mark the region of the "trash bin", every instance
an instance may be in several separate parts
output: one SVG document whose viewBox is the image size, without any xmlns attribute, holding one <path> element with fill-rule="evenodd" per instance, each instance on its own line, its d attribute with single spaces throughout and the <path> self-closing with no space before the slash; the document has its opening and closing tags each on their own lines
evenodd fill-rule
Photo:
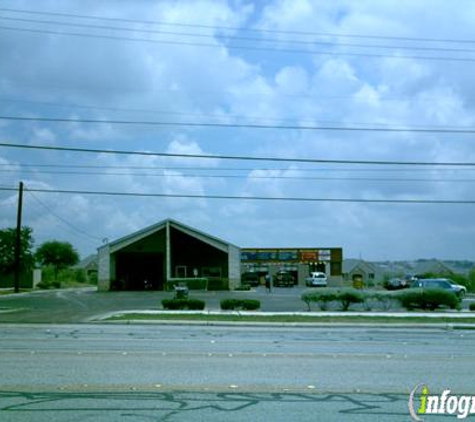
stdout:
<svg viewBox="0 0 475 422">
<path fill-rule="evenodd" d="M 364 288 L 364 284 L 362 276 L 356 275 L 353 278 L 353 287 L 356 289 L 362 289 Z"/>
<path fill-rule="evenodd" d="M 188 297 L 188 287 L 186 286 L 181 285 L 177 285 L 175 286 L 174 287 L 175 295 L 175 299 L 187 299 Z"/>
</svg>

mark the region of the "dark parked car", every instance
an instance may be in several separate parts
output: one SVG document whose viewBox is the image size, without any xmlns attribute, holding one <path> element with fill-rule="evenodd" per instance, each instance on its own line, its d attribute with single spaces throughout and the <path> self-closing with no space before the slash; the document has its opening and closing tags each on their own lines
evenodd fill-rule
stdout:
<svg viewBox="0 0 475 422">
<path fill-rule="evenodd" d="M 412 283 L 411 287 L 416 288 L 421 288 L 426 289 L 433 288 L 437 288 L 449 291 L 454 293 L 457 297 L 462 298 L 466 295 L 466 287 L 452 283 L 452 281 L 444 278 L 440 278 L 434 279 L 426 278 L 428 279 L 418 279 Z"/>
<path fill-rule="evenodd" d="M 388 290 L 398 290 L 403 289 L 409 287 L 407 280 L 398 278 L 392 278 L 384 283 L 384 287 Z"/>
<path fill-rule="evenodd" d="M 280 271 L 275 274 L 273 279 L 273 283 L 275 287 L 293 287 L 294 283 L 294 277 L 289 272 L 285 271 Z"/>
<path fill-rule="evenodd" d="M 247 272 L 242 274 L 241 279 L 241 283 L 255 287 L 259 285 L 260 283 L 259 274 L 254 272 Z"/>
</svg>

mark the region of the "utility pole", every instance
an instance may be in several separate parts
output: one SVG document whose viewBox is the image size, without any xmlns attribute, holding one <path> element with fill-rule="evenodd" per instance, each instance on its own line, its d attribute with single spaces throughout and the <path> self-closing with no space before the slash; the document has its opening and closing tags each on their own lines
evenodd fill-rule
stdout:
<svg viewBox="0 0 475 422">
<path fill-rule="evenodd" d="M 20 181 L 19 186 L 19 194 L 17 214 L 16 240 L 15 245 L 15 256 L 14 279 L 14 292 L 17 293 L 19 292 L 20 278 L 21 262 L 21 233 L 22 211 L 23 187 L 23 182 Z"/>
</svg>

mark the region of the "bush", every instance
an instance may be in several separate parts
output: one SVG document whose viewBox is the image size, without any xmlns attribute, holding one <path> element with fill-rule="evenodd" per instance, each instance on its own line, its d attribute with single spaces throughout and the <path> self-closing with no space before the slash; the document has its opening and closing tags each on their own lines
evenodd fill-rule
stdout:
<svg viewBox="0 0 475 422">
<path fill-rule="evenodd" d="M 198 299 L 187 299 L 187 308 L 190 310 L 204 310 L 205 306 L 205 301 Z"/>
<path fill-rule="evenodd" d="M 226 278 L 208 278 L 207 290 L 212 291 L 225 291 L 229 290 L 229 280 Z"/>
<path fill-rule="evenodd" d="M 411 310 L 417 308 L 434 310 L 442 306 L 448 307 L 451 309 L 459 309 L 461 305 L 460 301 L 454 293 L 441 289 L 411 289 L 399 293 L 396 297 L 402 306 L 408 310 Z"/>
<path fill-rule="evenodd" d="M 57 281 L 66 287 L 76 286 L 78 284 L 84 284 L 88 283 L 87 275 L 85 270 L 80 268 L 66 268 L 58 271 L 57 277 Z M 50 266 L 46 266 L 41 269 L 42 272 L 42 285 L 45 286 L 39 288 L 52 288 L 55 284 L 55 277 L 54 268 Z M 95 280 L 97 285 L 97 273 L 95 273 Z M 43 282 L 47 284 L 43 285 Z"/>
<path fill-rule="evenodd" d="M 472 274 L 469 274 L 467 278 L 463 275 L 457 274 L 453 274 L 445 278 L 450 279 L 454 284 L 458 284 L 466 287 L 468 293 L 469 292 L 475 292 L 475 280 Z"/>
<path fill-rule="evenodd" d="M 203 310 L 205 307 L 205 302 L 201 300 L 197 299 L 163 299 L 161 303 L 164 309 L 171 310 Z"/>
<path fill-rule="evenodd" d="M 450 292 L 440 289 L 428 289 L 423 292 L 424 303 L 427 308 L 433 310 L 441 306 L 445 306 L 451 309 L 461 309 L 461 301 L 454 293 Z"/>
<path fill-rule="evenodd" d="M 242 284 L 242 285 L 235 288 L 235 291 L 249 291 L 251 290 L 251 286 L 248 284 Z"/>
<path fill-rule="evenodd" d="M 338 299 L 337 291 L 331 288 L 321 288 L 323 289 L 309 291 L 302 294 L 302 299 L 307 305 L 309 311 L 311 302 L 317 303 L 321 310 L 324 311 L 328 309 L 329 303 Z"/>
<path fill-rule="evenodd" d="M 395 301 L 395 297 L 392 293 L 382 292 L 373 292 L 369 294 L 371 298 L 375 300 L 381 304 L 382 309 L 387 311 L 391 308 Z"/>
<path fill-rule="evenodd" d="M 260 302 L 259 300 L 245 299 L 241 301 L 241 306 L 243 310 L 256 310 L 260 308 Z"/>
<path fill-rule="evenodd" d="M 351 304 L 364 302 L 364 296 L 361 292 L 354 289 L 345 289 L 337 292 L 337 300 L 340 302 L 342 311 L 347 311 L 351 305 Z"/>
<path fill-rule="evenodd" d="M 475 311 L 475 303 L 473 302 L 471 303 L 470 303 L 469 307 L 470 311 Z"/>
<path fill-rule="evenodd" d="M 175 279 L 168 280 L 166 284 L 166 290 L 171 291 L 175 285 L 186 285 L 189 290 L 208 290 L 208 278 L 173 278 Z"/>
<path fill-rule="evenodd" d="M 385 292 L 362 291 L 351 288 L 339 289 L 325 288 L 323 289 L 307 291 L 302 294 L 301 298 L 307 305 L 309 312 L 311 309 L 311 303 L 317 303 L 320 309 L 324 311 L 328 309 L 331 302 L 340 302 L 341 310 L 345 311 L 348 310 L 351 305 L 361 303 L 365 310 L 371 310 L 373 303 L 380 303 L 382 308 L 386 310 L 390 309 L 395 300 L 394 294 Z"/>
<path fill-rule="evenodd" d="M 40 289 L 57 289 L 61 288 L 61 283 L 58 279 L 57 281 L 53 280 L 44 280 L 39 283 L 38 283 L 36 287 Z"/>
<path fill-rule="evenodd" d="M 245 299 L 224 299 L 220 301 L 220 306 L 222 310 L 255 310 L 259 309 L 261 304 L 259 300 Z"/>
<path fill-rule="evenodd" d="M 237 307 L 238 307 L 240 301 L 237 299 L 224 299 L 220 301 L 220 306 L 222 310 L 233 310 Z"/>
</svg>

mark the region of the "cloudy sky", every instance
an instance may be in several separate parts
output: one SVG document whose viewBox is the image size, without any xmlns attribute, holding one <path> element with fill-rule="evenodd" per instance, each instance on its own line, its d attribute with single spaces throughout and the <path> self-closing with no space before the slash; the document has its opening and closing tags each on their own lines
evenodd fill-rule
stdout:
<svg viewBox="0 0 475 422">
<path fill-rule="evenodd" d="M 343 247 L 345 257 L 362 257 L 369 260 L 430 258 L 475 259 L 475 203 L 475 145 L 475 3 L 471 0 L 358 0 L 191 1 L 113 0 L 0 0 L 0 195 L 0 228 L 16 225 L 17 192 L 20 179 L 25 183 L 24 224 L 32 227 L 37 245 L 51 238 L 71 242 L 84 257 L 107 239 L 111 240 L 169 217 L 244 247 Z M 62 151 L 57 147 L 178 154 L 174 157 Z M 122 196 L 92 195 L 85 192 L 107 192 L 160 194 L 165 196 Z M 279 158 L 283 161 L 232 160 L 224 157 Z M 24 146 L 53 146 L 53 150 L 20 148 Z M 186 158 L 189 154 L 213 156 L 209 158 Z M 208 198 L 222 195 L 233 199 Z"/>
</svg>

